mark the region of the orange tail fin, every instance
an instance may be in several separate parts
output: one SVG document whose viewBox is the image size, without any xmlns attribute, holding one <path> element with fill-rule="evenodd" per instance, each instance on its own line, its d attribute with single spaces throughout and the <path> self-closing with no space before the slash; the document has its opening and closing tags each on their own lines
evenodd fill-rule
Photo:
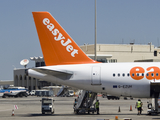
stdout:
<svg viewBox="0 0 160 120">
<path fill-rule="evenodd" d="M 87 56 L 86 55 L 72 39 L 67 33 L 52 16 L 50 13 L 46 12 L 32 12 L 37 30 L 41 46 L 45 62 L 47 66 L 54 65 L 74 64 L 80 64 L 91 63 L 95 63 L 97 62 L 91 59 Z"/>
</svg>

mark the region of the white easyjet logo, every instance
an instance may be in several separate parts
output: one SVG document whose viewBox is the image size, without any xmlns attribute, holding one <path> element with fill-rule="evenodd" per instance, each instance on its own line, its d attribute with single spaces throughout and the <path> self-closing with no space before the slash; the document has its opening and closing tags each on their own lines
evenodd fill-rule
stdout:
<svg viewBox="0 0 160 120">
<path fill-rule="evenodd" d="M 66 46 L 66 48 L 67 52 L 71 52 L 71 56 L 74 57 L 75 57 L 75 54 L 78 54 L 78 50 L 73 48 L 73 46 L 69 43 L 72 43 L 70 39 L 67 39 L 66 43 L 64 40 L 65 40 L 65 37 L 60 33 L 58 29 L 56 29 L 54 25 L 51 23 L 50 24 L 50 20 L 48 18 L 44 18 L 43 20 L 43 24 L 46 25 L 46 26 L 53 35 L 54 37 L 55 35 L 54 40 L 56 41 L 60 41 L 62 46 Z"/>
</svg>

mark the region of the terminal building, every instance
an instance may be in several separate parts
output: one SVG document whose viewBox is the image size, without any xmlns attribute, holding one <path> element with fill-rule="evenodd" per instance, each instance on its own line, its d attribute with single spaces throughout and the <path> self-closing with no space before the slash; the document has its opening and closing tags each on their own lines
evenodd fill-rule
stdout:
<svg viewBox="0 0 160 120">
<path fill-rule="evenodd" d="M 150 43 L 147 45 L 137 45 L 132 43 L 130 44 L 97 44 L 96 48 L 97 60 L 97 61 L 102 62 L 112 63 L 115 62 L 160 62 L 160 48 L 156 48 Z M 45 86 L 52 86 L 56 85 L 55 83 L 47 82 L 47 81 L 34 78 L 25 75 L 25 69 L 14 69 L 14 86 L 21 86 L 27 88 L 28 88 L 29 91 L 37 89 L 41 89 Z M 80 46 L 80 47 L 90 58 L 94 59 L 94 45 L 86 45 L 88 44 Z M 45 62 L 43 58 L 44 57 L 30 57 L 30 61 L 31 60 L 35 62 L 35 67 L 45 66 Z"/>
</svg>

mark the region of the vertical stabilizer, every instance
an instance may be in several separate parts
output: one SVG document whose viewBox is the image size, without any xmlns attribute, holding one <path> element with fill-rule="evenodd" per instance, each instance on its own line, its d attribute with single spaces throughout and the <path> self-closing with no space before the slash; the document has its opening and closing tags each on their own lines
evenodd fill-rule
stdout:
<svg viewBox="0 0 160 120">
<path fill-rule="evenodd" d="M 33 12 L 33 15 L 39 38 L 43 54 L 45 62 L 47 66 L 54 65 L 74 64 L 80 64 L 91 63 L 95 63 L 97 62 L 91 59 L 87 56 L 86 55 L 72 39 L 67 33 L 60 25 L 52 16 L 50 13 L 46 12 Z"/>
</svg>

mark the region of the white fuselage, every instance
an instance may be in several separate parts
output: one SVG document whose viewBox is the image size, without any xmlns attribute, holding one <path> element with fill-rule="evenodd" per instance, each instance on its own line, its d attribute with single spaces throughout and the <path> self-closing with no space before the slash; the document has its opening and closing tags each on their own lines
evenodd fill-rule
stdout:
<svg viewBox="0 0 160 120">
<path fill-rule="evenodd" d="M 52 82 L 61 84 L 75 87 L 81 89 L 88 90 L 99 93 L 106 93 L 114 95 L 124 96 L 141 97 L 146 97 L 144 98 L 150 97 L 150 82 L 154 80 L 149 80 L 146 78 L 146 74 L 151 71 L 147 71 L 147 68 L 153 66 L 160 67 L 160 63 L 98 63 L 94 64 L 85 64 L 65 65 L 59 65 L 53 66 L 39 67 L 48 70 L 72 72 L 74 74 L 70 75 L 58 75 L 56 76 L 44 74 L 38 72 L 31 69 L 28 70 L 29 77 L 30 76 Z M 142 79 L 138 80 L 133 79 L 131 76 L 130 70 L 134 67 L 138 67 L 136 66 L 144 68 L 144 75 Z M 153 72 L 155 71 L 151 69 L 152 73 Z M 155 82 L 158 81 L 157 79 Z"/>
</svg>

